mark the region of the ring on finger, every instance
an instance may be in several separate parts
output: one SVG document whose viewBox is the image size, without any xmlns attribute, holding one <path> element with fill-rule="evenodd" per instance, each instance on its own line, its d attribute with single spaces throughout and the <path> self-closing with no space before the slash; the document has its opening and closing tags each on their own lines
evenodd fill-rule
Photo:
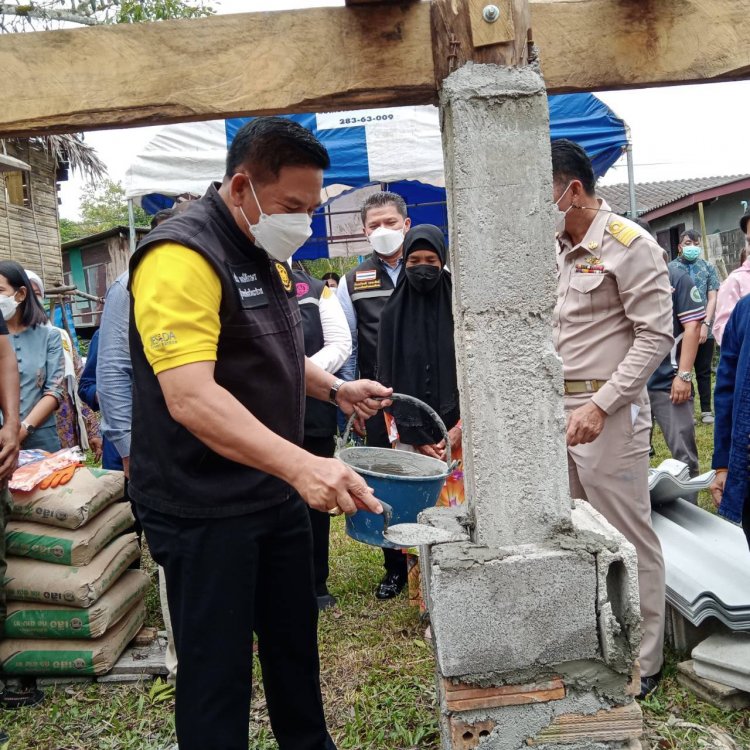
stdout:
<svg viewBox="0 0 750 750">
<path fill-rule="evenodd" d="M 330 516 L 337 516 L 342 515 L 344 511 L 338 506 L 335 507 L 327 511 Z"/>
</svg>

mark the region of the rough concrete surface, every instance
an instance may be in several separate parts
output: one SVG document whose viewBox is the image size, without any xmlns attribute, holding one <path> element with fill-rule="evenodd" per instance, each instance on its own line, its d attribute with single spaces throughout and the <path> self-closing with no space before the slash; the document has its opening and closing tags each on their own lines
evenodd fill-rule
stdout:
<svg viewBox="0 0 750 750">
<path fill-rule="evenodd" d="M 430 614 L 440 672 L 447 677 L 494 671 L 503 672 L 596 657 L 599 650 L 596 620 L 596 570 L 593 556 L 585 558 L 573 552 L 536 547 L 499 551 L 458 543 L 434 546 L 430 552 Z"/>
<path fill-rule="evenodd" d="M 495 709 L 461 712 L 461 720 L 470 724 L 478 723 L 490 719 L 497 722 L 490 735 L 482 740 L 479 745 L 480 750 L 527 750 L 532 739 L 541 731 L 552 724 L 556 717 L 572 714 L 595 714 L 608 706 L 591 694 L 572 694 L 564 699 L 547 703 L 512 706 Z M 590 742 L 564 744 L 565 750 L 618 749 L 628 747 L 625 741 L 612 743 Z M 443 737 L 450 736 L 449 728 L 449 717 L 442 713 L 441 718 Z M 560 745 L 538 745 L 546 750 Z M 443 745 L 447 750 L 451 745 Z"/>
<path fill-rule="evenodd" d="M 681 685 L 695 694 L 699 699 L 712 705 L 724 711 L 733 711 L 746 709 L 750 707 L 750 693 L 742 691 L 724 684 L 703 678 L 696 674 L 693 661 L 689 660 L 677 665 L 677 680 Z"/>
<path fill-rule="evenodd" d="M 555 298 L 555 261 L 549 133 L 546 93 L 541 76 L 531 68 L 506 69 L 495 66 L 467 64 L 445 79 L 441 96 L 444 148 L 453 277 L 455 325 L 465 442 L 464 468 L 467 494 L 476 525 L 474 541 L 492 546 L 536 542 L 545 538 L 570 515 L 562 401 L 562 367 L 552 348 L 550 319 Z"/>
</svg>

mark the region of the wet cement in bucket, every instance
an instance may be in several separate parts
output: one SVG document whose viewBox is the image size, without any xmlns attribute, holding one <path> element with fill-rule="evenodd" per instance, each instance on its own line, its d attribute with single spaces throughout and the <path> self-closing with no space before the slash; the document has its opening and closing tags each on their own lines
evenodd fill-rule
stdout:
<svg viewBox="0 0 750 750">
<path fill-rule="evenodd" d="M 341 451 L 340 459 L 356 470 L 362 470 L 387 475 L 402 477 L 439 477 L 447 474 L 447 465 L 441 461 L 415 453 L 390 449 L 368 448 L 349 448 Z"/>
</svg>

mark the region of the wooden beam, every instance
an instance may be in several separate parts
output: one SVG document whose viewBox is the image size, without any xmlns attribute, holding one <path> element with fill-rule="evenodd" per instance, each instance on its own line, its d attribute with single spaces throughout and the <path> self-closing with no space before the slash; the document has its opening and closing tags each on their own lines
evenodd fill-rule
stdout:
<svg viewBox="0 0 750 750">
<path fill-rule="evenodd" d="M 0 69 L 4 72 L 0 100 L 0 137 L 207 119 L 238 115 L 331 110 L 432 102 L 437 97 L 433 65 L 429 2 L 218 16 L 201 19 L 0 36 Z M 531 3 L 533 37 L 540 49 L 542 70 L 551 93 L 739 79 L 750 76 L 750 0 L 540 0 Z M 463 59 L 477 59 L 467 49 Z"/>
<path fill-rule="evenodd" d="M 537 0 L 531 0 L 533 38 L 540 51 L 542 69 L 548 89 L 553 93 L 606 90 L 743 79 L 750 77 L 750 0 Z"/>
<path fill-rule="evenodd" d="M 434 101 L 436 97 L 429 38 L 429 5 L 416 3 L 393 6 L 317 8 L 308 10 L 213 16 L 209 18 L 0 36 L 0 70 L 4 72 L 0 100 L 0 136 L 23 135 L 219 118 L 238 115 L 320 111 Z"/>
</svg>

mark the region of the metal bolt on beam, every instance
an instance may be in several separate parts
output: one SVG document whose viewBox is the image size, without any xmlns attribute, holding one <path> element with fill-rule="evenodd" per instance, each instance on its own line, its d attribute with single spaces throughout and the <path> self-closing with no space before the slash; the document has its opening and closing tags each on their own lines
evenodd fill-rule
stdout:
<svg viewBox="0 0 750 750">
<path fill-rule="evenodd" d="M 500 9 L 495 4 L 489 4 L 484 7 L 482 15 L 484 20 L 488 23 L 493 23 L 497 21 L 500 16 Z"/>
</svg>

